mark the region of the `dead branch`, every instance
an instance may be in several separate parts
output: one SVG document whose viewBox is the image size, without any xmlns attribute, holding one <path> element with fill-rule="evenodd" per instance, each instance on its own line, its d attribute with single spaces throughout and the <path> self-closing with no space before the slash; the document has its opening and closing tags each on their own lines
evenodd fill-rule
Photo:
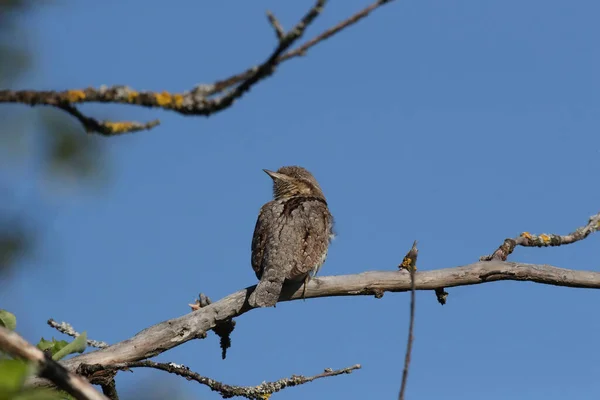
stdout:
<svg viewBox="0 0 600 400">
<path fill-rule="evenodd" d="M 405 271 L 371 271 L 358 274 L 313 278 L 306 286 L 305 298 L 344 296 L 369 295 L 380 297 L 386 292 L 401 292 L 411 290 L 414 284 L 415 290 L 435 290 L 437 294 L 441 288 L 471 285 L 503 280 L 518 281 L 527 281 L 550 285 L 577 288 L 600 288 L 600 272 L 567 269 L 546 265 L 499 261 L 493 259 L 458 267 L 416 272 L 412 281 Z M 208 331 L 223 322 L 248 312 L 252 309 L 246 300 L 257 285 L 254 285 L 234 293 L 222 299 L 183 316 L 162 322 L 147 328 L 130 338 L 103 349 L 73 357 L 63 363 L 68 370 L 75 371 L 82 364 L 99 364 L 104 366 L 143 360 L 153 357 L 190 340 L 206 337 Z M 296 300 L 303 297 L 303 285 L 285 285 L 279 300 L 284 301 Z M 585 237 L 599 229 L 598 217 L 600 213 L 591 217 L 592 225 L 586 229 Z M 41 380 L 31 380 L 33 385 L 47 385 Z"/>
<path fill-rule="evenodd" d="M 63 91 L 9 90 L 0 90 L 0 103 L 19 103 L 32 106 L 40 105 L 53 106 L 66 112 L 78 119 L 88 133 L 95 133 L 106 136 L 110 136 L 150 129 L 161 123 L 157 120 L 146 123 L 125 121 L 121 122 L 100 121 L 86 116 L 74 105 L 82 103 L 106 103 L 127 104 L 169 110 L 185 115 L 208 116 L 228 108 L 252 88 L 256 84 L 271 75 L 279 64 L 290 59 L 304 55 L 309 49 L 368 16 L 371 12 L 394 0 L 379 0 L 292 50 L 289 48 L 303 36 L 305 29 L 321 14 L 327 0 L 318 0 L 315 4 L 295 26 L 286 33 L 273 14 L 268 13 L 269 22 L 275 30 L 278 40 L 278 46 L 263 63 L 227 78 L 210 84 L 200 84 L 188 91 L 177 93 L 146 91 L 137 91 L 126 86 L 118 86 L 67 90 Z"/>
<path fill-rule="evenodd" d="M 221 321 L 241 315 L 251 310 L 246 299 L 256 286 L 252 286 L 234 293 L 201 309 L 147 328 L 130 338 L 106 348 L 74 357 L 64 361 L 63 366 L 74 372 L 81 363 L 106 365 L 143 360 L 157 355 L 193 339 L 202 338 Z M 415 290 L 434 290 L 440 287 L 450 287 L 471 285 L 503 280 L 520 281 L 528 281 L 557 286 L 600 289 L 600 272 L 571 270 L 545 265 L 527 264 L 492 260 L 459 267 L 425 271 L 415 273 Z M 371 271 L 358 274 L 313 278 L 306 288 L 306 298 L 342 296 L 373 295 L 379 293 L 408 291 L 411 287 L 410 276 L 403 271 Z M 291 288 L 286 285 L 279 301 L 296 300 L 302 298 L 302 288 Z"/>
<path fill-rule="evenodd" d="M 69 323 L 65 322 L 58 323 L 54 320 L 51 317 L 47 322 L 48 325 L 62 333 L 75 338 L 80 335 Z M 104 348 L 109 347 L 109 344 L 105 342 L 88 339 L 87 342 L 88 346 L 99 348 Z"/>
<path fill-rule="evenodd" d="M 229 398 L 238 396 L 250 399 L 263 399 L 274 393 L 289 387 L 305 384 L 321 378 L 330 377 L 344 374 L 348 374 L 357 369 L 362 367 L 358 364 L 350 367 L 337 370 L 326 369 L 323 373 L 308 377 L 298 375 L 294 375 L 288 378 L 283 378 L 273 382 L 265 382 L 256 386 L 238 386 L 228 385 L 204 376 L 190 370 L 190 368 L 180 364 L 170 363 L 159 363 L 148 360 L 114 364 L 105 366 L 101 365 L 91 365 L 83 364 L 78 368 L 77 372 L 85 376 L 89 376 L 100 371 L 106 371 L 129 370 L 132 368 L 152 368 L 172 373 L 207 386 L 212 390 L 218 392 L 224 398 Z"/>
<path fill-rule="evenodd" d="M 15 357 L 24 359 L 33 363 L 37 368 L 37 374 L 41 377 L 47 379 L 52 382 L 61 389 L 67 392 L 78 400 L 107 400 L 109 399 L 97 391 L 84 379 L 70 372 L 63 366 L 48 356 L 41 350 L 29 343 L 18 334 L 0 326 L 0 349 L 5 352 Z"/>
</svg>

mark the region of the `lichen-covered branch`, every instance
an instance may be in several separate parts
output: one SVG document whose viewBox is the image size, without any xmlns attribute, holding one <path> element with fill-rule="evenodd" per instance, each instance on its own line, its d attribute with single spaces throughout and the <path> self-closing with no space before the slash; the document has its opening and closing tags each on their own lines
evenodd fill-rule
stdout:
<svg viewBox="0 0 600 400">
<path fill-rule="evenodd" d="M 68 323 L 64 322 L 59 323 L 54 320 L 51 317 L 47 322 L 48 325 L 62 333 L 75 338 L 81 335 Z M 105 342 L 88 339 L 86 343 L 90 346 L 98 348 L 104 348 L 109 347 L 109 344 Z"/>
<path fill-rule="evenodd" d="M 500 247 L 493 253 L 480 258 L 481 261 L 498 260 L 506 261 L 508 257 L 514 250 L 516 246 L 533 247 L 539 247 L 558 246 L 570 244 L 584 239 L 593 232 L 600 230 L 600 212 L 590 217 L 587 224 L 566 235 L 550 234 L 545 234 L 535 235 L 528 232 L 524 232 L 519 236 L 515 238 L 506 238 Z"/>
<path fill-rule="evenodd" d="M 128 370 L 132 368 L 152 368 L 172 373 L 207 386 L 212 390 L 220 393 L 223 398 L 229 398 L 238 396 L 250 399 L 264 399 L 274 393 L 289 387 L 305 384 L 313 381 L 317 379 L 335 376 L 344 374 L 348 374 L 357 369 L 362 367 L 358 364 L 350 367 L 337 370 L 326 369 L 323 373 L 308 377 L 298 375 L 294 375 L 288 378 L 283 378 L 273 382 L 265 382 L 256 386 L 237 386 L 225 384 L 211 378 L 202 376 L 183 365 L 172 363 L 160 363 L 147 360 L 145 361 L 139 361 L 106 365 L 90 365 L 84 364 L 79 367 L 77 372 L 85 376 L 91 376 L 101 371 L 105 371 Z"/>
<path fill-rule="evenodd" d="M 27 360 L 35 365 L 37 374 L 41 377 L 47 379 L 63 390 L 79 400 L 107 400 L 109 399 L 97 391 L 84 379 L 70 372 L 62 365 L 55 361 L 41 350 L 29 343 L 18 334 L 0 326 L 0 350 L 15 357 Z"/>
<path fill-rule="evenodd" d="M 104 136 L 111 136 L 120 134 L 137 132 L 143 130 L 148 130 L 160 124 L 160 120 L 155 120 L 145 123 L 130 121 L 121 121 L 117 122 L 107 121 L 102 121 L 86 116 L 82 113 L 72 104 L 63 101 L 58 103 L 56 107 L 75 117 L 82 125 L 87 133 L 97 133 Z M 39 96 L 39 92 L 30 92 L 21 93 L 25 95 L 30 94 Z M 67 92 L 67 96 L 74 96 L 73 91 Z"/>
<path fill-rule="evenodd" d="M 303 35 L 306 29 L 319 15 L 323 10 L 327 0 L 318 0 L 315 4 L 293 28 L 286 32 L 272 13 L 267 13 L 269 21 L 275 30 L 278 41 L 276 48 L 263 63 L 248 69 L 243 72 L 210 84 L 200 84 L 190 90 L 180 93 L 172 93 L 165 91 L 138 91 L 126 86 L 102 86 L 98 88 L 91 88 L 58 91 L 14 90 L 0 90 L 0 103 L 19 103 L 32 106 L 41 105 L 51 106 L 61 109 L 78 119 L 87 132 L 110 136 L 150 129 L 159 124 L 158 120 L 145 123 L 139 122 L 120 122 L 100 121 L 84 115 L 76 108 L 76 104 L 87 103 L 111 103 L 135 105 L 145 107 L 155 107 L 177 112 L 184 115 L 208 116 L 228 108 L 252 88 L 256 84 L 271 75 L 280 63 L 305 54 L 310 48 L 327 39 L 364 18 L 377 8 L 394 0 L 379 0 L 331 28 L 325 31 L 294 49 L 290 49 Z"/>
</svg>

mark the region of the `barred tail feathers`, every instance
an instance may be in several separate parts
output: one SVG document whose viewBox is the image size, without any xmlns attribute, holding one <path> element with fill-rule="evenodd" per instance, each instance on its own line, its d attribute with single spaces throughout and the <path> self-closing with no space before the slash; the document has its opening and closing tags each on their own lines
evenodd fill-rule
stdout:
<svg viewBox="0 0 600 400">
<path fill-rule="evenodd" d="M 285 279 L 285 274 L 280 268 L 265 268 L 261 279 L 256 288 L 249 297 L 248 302 L 253 307 L 270 307 L 275 306 L 279 298 Z"/>
</svg>

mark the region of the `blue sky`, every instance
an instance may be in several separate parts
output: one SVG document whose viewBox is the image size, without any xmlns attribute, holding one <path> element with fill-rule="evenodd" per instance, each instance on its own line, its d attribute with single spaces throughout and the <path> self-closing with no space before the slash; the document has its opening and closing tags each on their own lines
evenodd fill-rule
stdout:
<svg viewBox="0 0 600 400">
<path fill-rule="evenodd" d="M 494 250 L 504 238 L 524 231 L 568 233 L 599 211 L 600 103 L 599 3 L 594 1 L 394 1 L 363 22 L 311 50 L 307 57 L 290 61 L 230 109 L 208 119 L 122 106 L 87 105 L 82 110 L 101 118 L 163 121 L 153 131 L 100 140 L 108 153 L 105 187 L 66 193 L 32 188 L 45 203 L 46 228 L 40 257 L 24 264 L 0 293 L 1 305 L 18 313 L 21 332 L 32 341 L 57 334 L 45 325 L 47 317 L 67 321 L 93 338 L 115 343 L 159 321 L 183 315 L 199 291 L 215 300 L 256 282 L 250 263 L 250 241 L 259 207 L 271 197 L 271 181 L 261 170 L 297 164 L 312 170 L 324 190 L 337 224 L 337 235 L 321 275 L 351 274 L 369 270 L 393 270 L 416 238 L 420 247 L 419 270 L 465 265 Z M 451 289 L 447 306 L 440 306 L 431 292 L 418 292 L 414 350 L 407 399 L 596 399 L 600 393 L 599 366 L 593 347 L 600 333 L 596 292 L 512 281 Z M 274 35 L 263 14 L 271 9 L 289 29 L 313 2 L 210 2 L 182 1 L 170 3 L 147 1 L 66 1 L 43 7 L 25 17 L 37 64 L 19 83 L 23 88 L 62 89 L 125 83 L 139 90 L 184 91 L 198 83 L 216 81 L 262 61 L 275 46 Z M 255 310 L 238 318 L 227 360 L 221 360 L 217 337 L 190 342 L 158 357 L 230 384 L 251 385 L 295 374 L 315 375 L 327 367 L 340 368 L 359 363 L 364 367 L 351 375 L 322 380 L 277 394 L 278 399 L 331 398 L 392 398 L 397 397 L 407 336 L 409 294 L 387 294 L 380 300 L 368 297 L 318 299 L 280 304 L 276 309 Z M 517 249 L 510 260 L 597 271 L 599 237 L 592 236 L 580 243 L 555 249 Z M 138 370 L 118 377 L 118 387 L 131 397 L 133 385 L 150 385 L 158 380 L 194 398 L 220 398 L 203 386 L 161 372 Z M 332 1 L 307 34 L 309 38 L 366 5 L 367 1 Z M 20 112 L 34 112 L 18 106 L 5 106 Z"/>
</svg>

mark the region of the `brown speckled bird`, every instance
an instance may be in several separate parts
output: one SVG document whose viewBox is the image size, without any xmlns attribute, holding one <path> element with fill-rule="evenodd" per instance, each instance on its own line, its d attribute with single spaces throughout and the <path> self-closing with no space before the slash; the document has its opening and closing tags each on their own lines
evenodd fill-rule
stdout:
<svg viewBox="0 0 600 400">
<path fill-rule="evenodd" d="M 304 281 L 304 289 L 310 277 L 315 275 L 326 259 L 329 244 L 333 236 L 333 218 L 329 211 L 325 197 L 318 183 L 311 173 L 302 167 L 294 166 L 284 166 L 275 172 L 264 170 L 273 180 L 273 200 L 263 205 L 259 213 L 253 236 L 251 264 L 260 282 L 249 298 L 249 304 L 254 307 L 267 307 L 276 305 L 285 280 Z"/>
</svg>

